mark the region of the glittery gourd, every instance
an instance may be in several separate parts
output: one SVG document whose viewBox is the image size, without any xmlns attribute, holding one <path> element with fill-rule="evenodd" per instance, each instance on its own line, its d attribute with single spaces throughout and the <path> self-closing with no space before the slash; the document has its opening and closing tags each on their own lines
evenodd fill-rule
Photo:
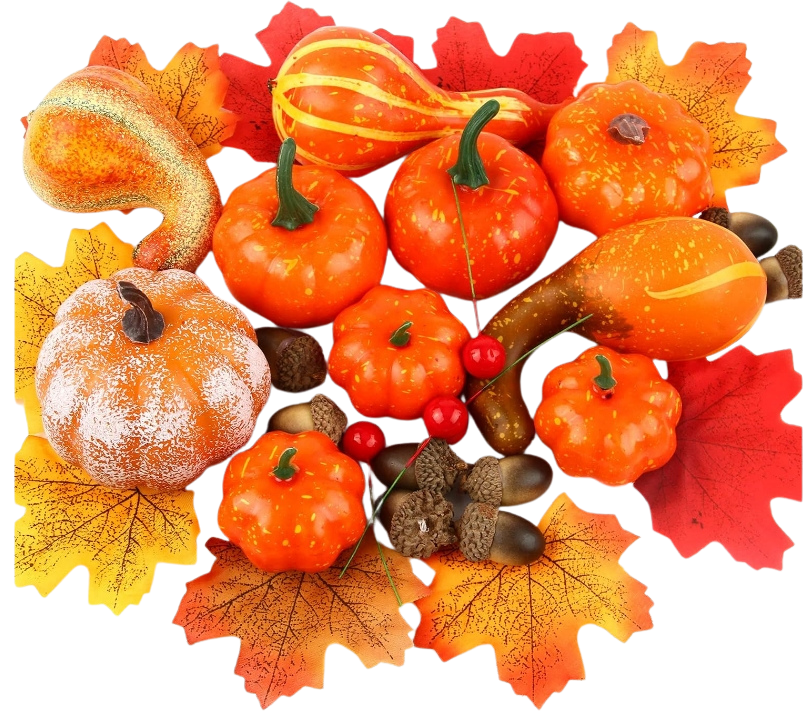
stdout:
<svg viewBox="0 0 808 724">
<path fill-rule="evenodd" d="M 24 171 L 31 187 L 44 201 L 59 209 L 82 212 L 152 207 L 165 215 L 160 227 L 144 238 L 133 254 L 135 265 L 155 270 L 173 268 L 194 271 L 210 249 L 213 230 L 222 208 L 218 188 L 200 151 L 174 116 L 143 82 L 113 67 L 91 66 L 71 75 L 56 86 L 29 116 L 23 156 Z"/>
</svg>

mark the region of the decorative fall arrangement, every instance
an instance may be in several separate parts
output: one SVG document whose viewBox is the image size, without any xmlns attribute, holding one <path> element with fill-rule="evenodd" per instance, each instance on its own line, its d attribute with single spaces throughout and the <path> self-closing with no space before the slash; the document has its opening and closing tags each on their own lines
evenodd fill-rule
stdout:
<svg viewBox="0 0 808 724">
<path fill-rule="evenodd" d="M 613 39 L 606 80 L 574 93 L 584 63 L 570 34 L 521 35 L 505 58 L 492 53 L 480 26 L 452 19 L 438 34 L 435 69 L 417 67 L 410 38 L 346 27 L 289 3 L 257 37 L 272 59 L 268 68 L 187 44 L 162 72 L 152 69 L 139 45 L 103 38 L 84 68 L 57 85 L 27 118 L 23 166 L 33 190 L 49 204 L 74 211 L 155 207 L 165 220 L 133 250 L 104 225 L 71 233 L 64 266 L 56 270 L 23 253 L 16 267 L 15 395 L 25 406 L 29 434 L 15 460 L 15 499 L 27 508 L 15 530 L 16 582 L 49 593 L 76 564 L 91 569 L 90 600 L 119 612 L 148 591 L 157 561 L 192 563 L 198 526 L 187 486 L 210 465 L 228 458 L 218 524 L 229 540 L 209 539 L 214 568 L 189 584 L 175 618 L 191 643 L 224 635 L 242 639 L 236 670 L 264 707 L 304 686 L 322 686 L 325 648 L 341 642 L 369 666 L 385 661 L 401 666 L 411 641 L 397 606 L 414 601 L 422 614 L 413 642 L 446 660 L 483 643 L 493 645 L 501 678 L 538 705 L 584 672 L 576 642 L 580 626 L 595 622 L 621 640 L 652 627 L 645 587 L 627 575 L 617 561 L 635 538 L 611 516 L 586 513 L 560 494 L 538 524 L 506 509 L 544 496 L 554 476 L 550 462 L 525 452 L 537 433 L 564 472 L 614 485 L 633 483 L 650 504 L 654 525 L 687 557 L 715 539 L 749 566 L 779 568 L 790 541 L 770 516 L 771 497 L 801 497 L 801 429 L 781 422 L 780 411 L 802 388 L 788 350 L 757 356 L 739 346 L 708 362 L 705 358 L 733 345 L 752 327 L 766 302 L 802 297 L 802 252 L 791 245 L 760 261 L 777 244 L 777 229 L 765 218 L 726 209 L 725 190 L 758 181 L 760 165 L 783 153 L 771 121 L 741 116 L 733 109 L 749 78 L 742 44 L 693 45 L 677 67 L 662 63 L 654 34 L 629 25 Z M 245 450 L 273 385 L 294 393 L 316 388 L 330 375 L 361 415 L 423 421 L 422 442 L 387 446 L 382 426 L 346 414 L 325 394 L 273 411 L 264 434 Z M 509 289 L 539 268 L 560 220 L 599 235 L 585 250 L 516 296 L 483 327 L 475 301 Z M 538 410 L 528 411 L 520 390 L 520 369 L 537 348 L 567 330 L 599 344 L 548 374 Z M 205 159 L 226 145 L 278 166 L 239 186 L 223 206 Z M 215 297 L 193 272 L 211 249 L 233 298 L 278 326 L 253 329 L 241 310 Z M 383 218 L 363 189 L 352 180 L 408 153 L 388 191 Z M 467 433 L 469 413 L 495 452 L 468 464 L 450 449 Z M 427 288 L 406 291 L 381 284 L 389 244 L 395 259 Z M 474 337 L 449 310 L 440 293 L 472 300 L 477 327 Z M 295 328 L 333 323 L 333 344 L 327 355 L 313 338 Z M 365 513 L 363 462 L 384 486 Z M 427 587 L 413 573 L 407 557 L 424 558 L 436 575 Z M 392 550 L 374 540 L 377 518 L 388 532 Z M 667 381 L 658 374 L 653 359 L 669 361 Z"/>
</svg>

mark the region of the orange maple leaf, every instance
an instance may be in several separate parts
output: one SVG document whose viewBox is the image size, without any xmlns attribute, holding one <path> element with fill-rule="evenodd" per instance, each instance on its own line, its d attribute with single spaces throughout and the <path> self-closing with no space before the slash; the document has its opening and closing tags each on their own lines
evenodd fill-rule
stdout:
<svg viewBox="0 0 808 724">
<path fill-rule="evenodd" d="M 150 588 L 156 563 L 194 564 L 196 557 L 196 539 L 200 529 L 193 509 L 193 492 L 158 493 L 140 489 L 116 490 L 96 483 L 81 469 L 62 460 L 43 437 L 28 436 L 15 459 L 15 501 L 27 509 L 15 526 L 15 581 L 18 586 L 34 585 L 44 597 L 76 566 L 85 565 L 90 571 L 90 604 L 104 603 L 117 615 L 129 604 L 136 604 Z"/>
<path fill-rule="evenodd" d="M 741 43 L 720 43 L 712 45 L 699 42 L 691 45 L 679 64 L 671 66 L 665 64 L 660 55 L 656 33 L 641 30 L 630 22 L 621 33 L 615 36 L 608 54 L 609 72 L 605 82 L 616 83 L 631 79 L 639 81 L 655 92 L 664 93 L 679 100 L 691 115 L 708 129 L 713 144 L 712 177 L 715 194 L 714 204 L 725 204 L 725 193 L 728 188 L 757 183 L 761 165 L 775 159 L 787 150 L 775 138 L 776 122 L 769 120 L 740 115 L 734 110 L 738 99 L 750 81 L 749 70 L 751 63 L 745 56 L 746 46 Z"/>
<path fill-rule="evenodd" d="M 117 68 L 139 79 L 153 91 L 187 131 L 206 159 L 222 149 L 221 142 L 233 135 L 238 117 L 233 113 L 222 108 L 228 85 L 228 79 L 220 69 L 218 46 L 201 49 L 190 42 L 182 47 L 162 71 L 155 70 L 149 63 L 145 54 L 139 44 L 130 44 L 126 39 L 114 40 L 105 35 L 91 54 L 88 65 L 103 65 Z"/>
<path fill-rule="evenodd" d="M 41 411 L 34 387 L 34 371 L 42 342 L 53 328 L 55 315 L 61 303 L 80 286 L 89 280 L 108 277 L 116 271 L 132 265 L 132 246 L 120 241 L 105 223 L 90 230 L 74 229 L 68 241 L 64 264 L 60 267 L 52 267 L 27 252 L 17 258 L 15 268 L 15 398 L 24 405 L 30 434 L 42 433 Z"/>
<path fill-rule="evenodd" d="M 384 548 L 384 561 L 372 536 L 367 536 L 344 576 L 339 578 L 347 552 L 327 570 L 314 574 L 292 571 L 270 573 L 256 568 L 233 543 L 214 538 L 209 540 L 206 547 L 216 556 L 211 572 L 189 583 L 174 622 L 184 627 L 189 643 L 225 636 L 238 636 L 242 641 L 235 673 L 244 677 L 246 690 L 256 694 L 264 709 L 282 695 L 290 696 L 304 686 L 322 688 L 325 650 L 331 643 L 339 643 L 353 651 L 367 668 L 382 662 L 403 665 L 405 649 L 413 645 L 408 635 L 410 629 L 397 610 L 398 605 L 387 574 L 388 570 L 404 603 L 425 596 L 428 590 L 414 575 L 408 560 L 394 551 Z"/>
<path fill-rule="evenodd" d="M 644 593 L 646 587 L 628 576 L 618 563 L 619 556 L 637 537 L 621 529 L 615 516 L 590 514 L 577 508 L 565 494 L 555 500 L 539 525 L 547 541 L 544 555 L 530 566 L 505 566 L 492 562 L 470 563 L 457 551 L 437 554 L 426 561 L 436 572 L 428 597 L 417 602 L 422 618 L 414 639 L 416 646 L 434 649 L 444 661 L 484 643 L 494 646 L 501 680 L 509 682 L 516 693 L 529 696 L 539 708 L 553 692 L 561 691 L 568 681 L 585 677 L 577 640 L 578 631 L 584 624 L 596 623 L 624 642 L 634 632 L 651 628 L 650 600 Z"/>
</svg>

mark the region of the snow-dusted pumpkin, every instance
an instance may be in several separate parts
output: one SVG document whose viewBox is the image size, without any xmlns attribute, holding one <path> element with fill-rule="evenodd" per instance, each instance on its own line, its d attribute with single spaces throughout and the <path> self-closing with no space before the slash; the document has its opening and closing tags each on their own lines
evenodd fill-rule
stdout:
<svg viewBox="0 0 808 724">
<path fill-rule="evenodd" d="M 58 309 L 53 330 L 44 341 L 36 367 L 36 391 L 42 407 L 44 429 L 50 443 L 62 458 L 81 467 L 97 482 L 117 488 L 145 487 L 162 491 L 182 489 L 212 464 L 225 459 L 248 441 L 270 391 L 270 370 L 246 316 L 238 309 L 214 296 L 196 275 L 182 270 L 153 271 L 129 267 L 104 280 L 93 280 L 79 287 Z"/>
</svg>

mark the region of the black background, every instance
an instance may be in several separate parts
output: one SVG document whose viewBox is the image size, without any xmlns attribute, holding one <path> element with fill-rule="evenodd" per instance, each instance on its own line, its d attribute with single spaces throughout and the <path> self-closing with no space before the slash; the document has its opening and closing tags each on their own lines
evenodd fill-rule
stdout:
<svg viewBox="0 0 808 724">
<path fill-rule="evenodd" d="M 643 536 L 622 558 L 629 572 L 649 585 L 656 628 L 622 645 L 597 628 L 584 628 L 580 638 L 589 679 L 550 699 L 542 713 L 572 717 L 611 713 L 632 718 L 661 714 L 696 719 L 747 714 L 754 710 L 787 711 L 798 698 L 798 679 L 803 619 L 796 581 L 805 576 L 796 503 L 774 501 L 774 515 L 798 544 L 786 557 L 785 572 L 752 571 L 713 545 L 687 562 L 680 559 L 669 542 L 651 532 L 646 504 L 631 487 L 616 490 L 558 475 L 548 498 L 519 512 L 537 521 L 550 497 L 564 489 L 586 510 L 617 513 L 623 526 Z M 214 468 L 193 486 L 202 527 L 198 564 L 192 568 L 159 566 L 152 593 L 117 619 L 104 608 L 86 606 L 86 572 L 78 568 L 44 601 L 31 589 L 8 588 L 12 698 L 39 714 L 83 714 L 92 720 L 123 715 L 166 717 L 256 715 L 260 709 L 232 672 L 238 644 L 232 639 L 186 647 L 182 631 L 170 623 L 187 581 L 209 569 L 211 558 L 201 543 L 216 534 L 215 513 L 221 493 L 221 468 Z M 778 119 L 789 155 L 764 168 L 762 185 L 730 192 L 731 207 L 757 211 L 776 221 L 783 243 L 801 243 L 798 189 L 804 124 L 795 107 L 796 85 L 802 82 L 795 47 L 797 33 L 756 16 L 730 17 L 731 7 L 704 7 L 700 18 L 668 4 L 661 18 L 626 7 L 595 17 L 570 5 L 564 15 L 537 7 L 529 13 L 502 4 L 472 12 L 459 4 L 392 4 L 367 10 L 323 0 L 317 9 L 343 23 L 415 35 L 417 61 L 431 66 L 430 42 L 450 14 L 482 21 L 496 50 L 505 52 L 516 31 L 572 30 L 590 65 L 583 80 L 601 80 L 605 73 L 604 50 L 628 18 L 659 32 L 665 59 L 676 62 L 692 39 L 747 41 L 755 78 L 740 102 L 740 111 Z M 78 6 L 43 15 L 33 5 L 23 9 L 29 18 L 13 29 L 28 49 L 7 60 L 7 73 L 14 78 L 14 94 L 6 96 L 6 135 L 18 139 L 16 119 L 27 112 L 59 78 L 84 65 L 91 48 L 102 34 L 142 41 L 154 66 L 161 67 L 184 41 L 213 44 L 261 64 L 267 61 L 253 35 L 281 5 L 277 3 L 228 4 L 216 9 L 187 6 L 180 15 L 166 15 L 166 5 Z M 497 680 L 491 649 L 479 649 L 444 665 L 429 651 L 409 651 L 404 670 L 383 666 L 366 672 L 351 654 L 335 646 L 329 651 L 325 691 L 308 690 L 274 705 L 266 715 L 334 715 L 421 720 L 430 716 L 482 714 L 479 706 L 492 703 L 498 714 L 534 716 L 535 708 Z M 123 239 L 135 242 L 160 221 L 155 212 L 72 217 L 49 209 L 32 197 L 12 161 L 10 173 L 13 203 L 5 211 L 12 255 L 27 248 L 53 264 L 60 264 L 69 228 L 107 220 Z M 756 352 L 801 345 L 805 335 L 802 303 L 770 306 L 744 343 Z M 239 151 L 226 150 L 210 162 L 224 194 L 264 169 Z M 587 343 L 570 335 L 559 340 L 529 363 L 525 378 L 540 381 L 550 367 L 574 357 Z M 592 238 L 563 227 L 540 273 L 547 274 Z M 422 439 L 422 425 L 383 423 L 390 442 Z M 380 205 L 394 166 L 361 180 Z M 199 272 L 215 290 L 227 297 L 211 258 Z M 474 431 L 456 449 L 471 460 L 483 452 Z M 25 435 L 22 411 L 14 409 L 12 440 L 15 450 Z M 415 287 L 390 261 L 385 281 Z M 260 433 L 268 413 L 291 400 L 275 392 L 258 425 Z M 472 327 L 471 305 L 449 301 L 454 311 Z M 322 389 L 350 410 L 345 394 L 330 384 Z M 483 321 L 505 301 L 504 297 L 481 305 Z M 331 333 L 325 328 L 315 332 L 328 350 Z M 801 422 L 793 403 L 785 412 L 786 420 Z M 533 407 L 539 399 L 536 390 L 527 397 Z M 537 441 L 531 451 L 544 452 Z"/>
</svg>

